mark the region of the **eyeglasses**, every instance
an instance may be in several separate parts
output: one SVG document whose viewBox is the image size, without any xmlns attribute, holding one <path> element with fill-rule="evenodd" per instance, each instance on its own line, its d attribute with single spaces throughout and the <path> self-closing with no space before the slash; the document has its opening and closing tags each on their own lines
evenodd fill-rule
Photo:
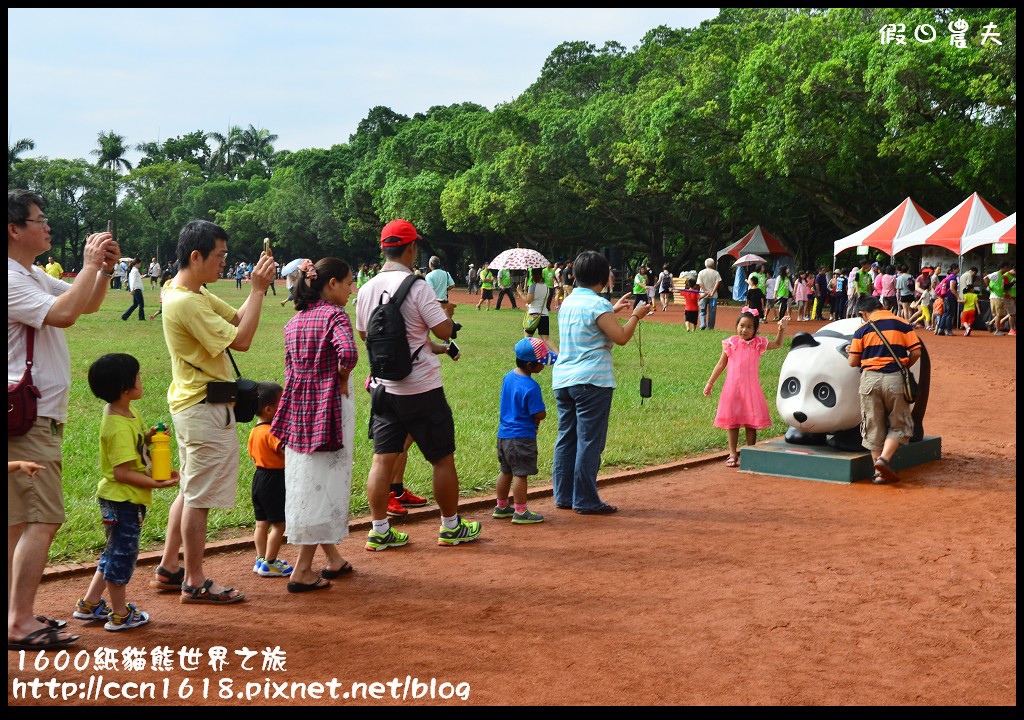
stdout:
<svg viewBox="0 0 1024 720">
<path fill-rule="evenodd" d="M 45 226 L 49 224 L 48 219 L 45 217 L 35 219 L 28 219 L 24 222 L 38 223 L 41 226 Z"/>
</svg>

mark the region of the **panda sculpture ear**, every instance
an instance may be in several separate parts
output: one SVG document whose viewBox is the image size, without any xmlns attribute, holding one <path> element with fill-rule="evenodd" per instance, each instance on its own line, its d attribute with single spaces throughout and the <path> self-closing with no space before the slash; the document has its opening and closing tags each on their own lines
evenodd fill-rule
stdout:
<svg viewBox="0 0 1024 720">
<path fill-rule="evenodd" d="M 804 332 L 798 332 L 793 337 L 790 346 L 791 351 L 799 347 L 817 347 L 821 344 L 811 334 Z"/>
</svg>

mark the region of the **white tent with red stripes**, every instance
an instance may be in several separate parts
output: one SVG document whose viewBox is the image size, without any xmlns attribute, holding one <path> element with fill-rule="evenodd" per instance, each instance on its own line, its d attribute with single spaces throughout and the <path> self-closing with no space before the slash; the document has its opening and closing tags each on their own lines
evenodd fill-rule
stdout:
<svg viewBox="0 0 1024 720">
<path fill-rule="evenodd" d="M 910 234 L 894 240 L 892 254 L 895 255 L 911 247 L 927 246 L 944 248 L 957 255 L 961 255 L 963 239 L 988 227 L 1005 218 L 1005 214 L 994 207 L 975 192 L 957 206 L 938 219 Z"/>
<path fill-rule="evenodd" d="M 920 229 L 935 221 L 935 217 L 929 213 L 908 196 L 901 204 L 870 225 L 854 233 L 834 242 L 834 256 L 838 256 L 843 251 L 857 247 L 865 246 L 874 248 L 892 256 L 894 241 Z"/>
<path fill-rule="evenodd" d="M 741 239 L 721 250 L 717 254 L 716 259 L 720 261 L 725 256 L 731 256 L 734 261 L 746 254 L 755 254 L 767 258 L 771 256 L 791 256 L 791 254 L 778 238 L 758 225 L 751 230 Z"/>
<path fill-rule="evenodd" d="M 1016 244 L 1016 211 L 1005 218 L 963 239 L 961 246 L 960 254 L 964 254 L 983 245 L 997 243 Z"/>
</svg>

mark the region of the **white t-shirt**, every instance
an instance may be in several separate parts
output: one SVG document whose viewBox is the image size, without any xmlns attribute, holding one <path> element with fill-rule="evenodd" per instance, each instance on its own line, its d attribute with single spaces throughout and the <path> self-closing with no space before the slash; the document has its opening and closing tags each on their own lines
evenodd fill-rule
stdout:
<svg viewBox="0 0 1024 720">
<path fill-rule="evenodd" d="M 549 315 L 548 311 L 546 307 L 546 301 L 549 289 L 545 283 L 541 282 L 539 283 L 534 283 L 527 289 L 527 295 L 533 294 L 533 301 L 527 304 L 527 312 L 531 314 Z"/>
<path fill-rule="evenodd" d="M 712 268 L 706 268 L 697 273 L 697 283 L 700 289 L 706 293 L 712 293 L 717 285 L 721 285 L 722 277 L 716 269 Z"/>
<path fill-rule="evenodd" d="M 143 289 L 142 275 L 138 267 L 139 266 L 133 266 L 129 274 L 128 283 L 128 290 L 133 291 Z"/>
<path fill-rule="evenodd" d="M 45 318 L 56 299 L 71 288 L 70 284 L 51 277 L 41 268 L 33 267 L 29 270 L 9 257 L 8 262 L 8 385 L 13 385 L 20 381 L 26 369 L 27 340 L 26 325 L 36 329 L 34 341 L 32 374 L 33 384 L 42 392 L 37 404 L 38 416 L 55 420 L 61 423 L 66 422 L 71 378 L 70 357 L 63 328 L 44 324 Z"/>
<path fill-rule="evenodd" d="M 420 349 L 409 376 L 402 380 L 381 380 L 388 393 L 396 395 L 415 395 L 442 387 L 439 357 L 434 354 L 430 346 L 430 329 L 448 319 L 429 284 L 417 281 L 413 283 L 401 309 L 405 323 L 411 354 Z M 398 263 L 387 262 L 379 273 L 360 288 L 359 295 L 360 300 L 356 304 L 356 330 L 361 333 L 366 331 L 371 313 L 379 303 L 382 293 L 395 294 L 404 278 L 412 271 Z"/>
</svg>

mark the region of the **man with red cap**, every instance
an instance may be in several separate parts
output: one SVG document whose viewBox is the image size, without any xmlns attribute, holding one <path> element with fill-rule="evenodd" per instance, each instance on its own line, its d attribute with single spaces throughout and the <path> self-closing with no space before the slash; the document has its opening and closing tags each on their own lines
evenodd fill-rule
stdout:
<svg viewBox="0 0 1024 720">
<path fill-rule="evenodd" d="M 403 451 L 406 437 L 410 436 L 433 467 L 433 493 L 442 515 L 438 545 L 447 546 L 475 540 L 481 532 L 480 522 L 462 520 L 459 514 L 459 482 L 454 460 L 455 442 L 454 420 L 443 390 L 438 356 L 449 351 L 445 343 L 431 341 L 431 333 L 440 341 L 448 341 L 455 330 L 453 321 L 426 282 L 414 282 L 401 308 L 413 361 L 411 374 L 400 380 L 378 380 L 384 391 L 372 393 L 370 426 L 374 447 L 374 454 L 367 481 L 367 495 L 373 523 L 366 544 L 366 550 L 380 550 L 406 545 L 409 535 L 392 529 L 387 516 L 390 485 L 396 460 Z M 360 300 L 356 307 L 356 329 L 365 342 L 371 313 L 383 301 L 393 296 L 414 267 L 418 252 L 417 243 L 421 238 L 415 227 L 403 218 L 387 223 L 381 234 L 381 247 L 386 260 L 380 272 L 360 289 Z"/>
</svg>

